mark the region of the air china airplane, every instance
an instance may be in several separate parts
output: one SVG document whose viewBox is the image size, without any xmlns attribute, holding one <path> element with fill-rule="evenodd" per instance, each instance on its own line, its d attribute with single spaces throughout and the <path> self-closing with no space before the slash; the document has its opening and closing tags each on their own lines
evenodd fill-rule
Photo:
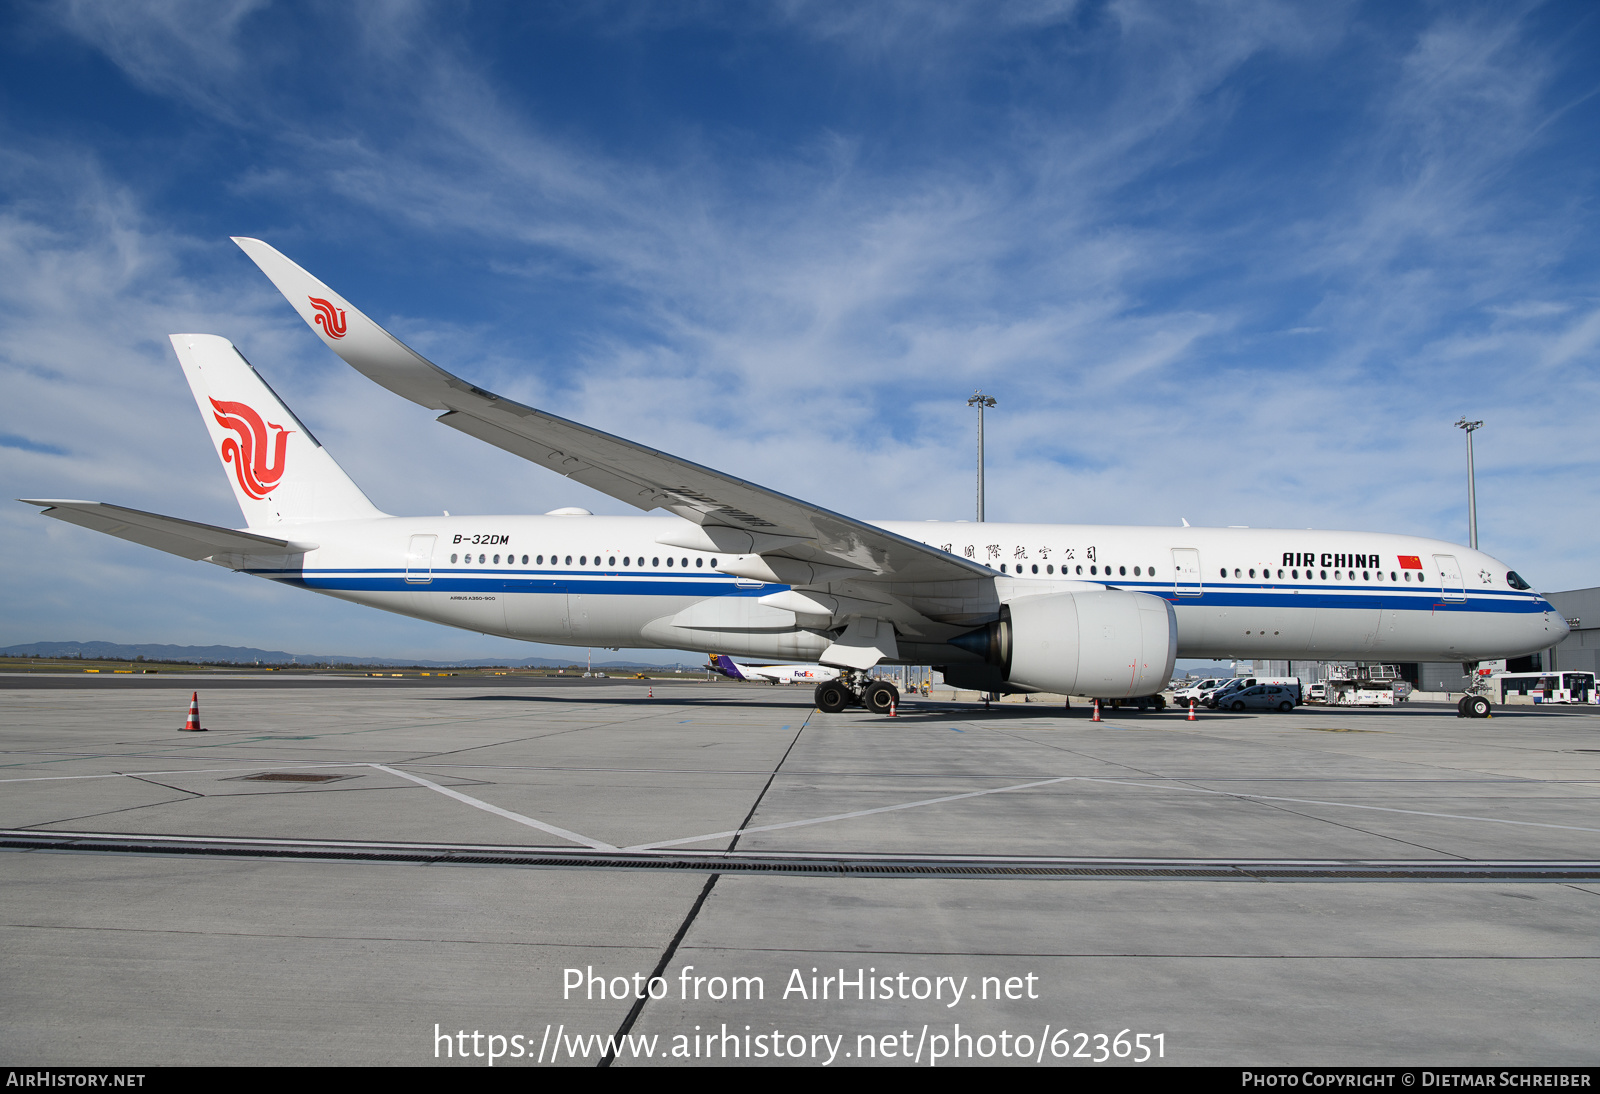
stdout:
<svg viewBox="0 0 1600 1094">
<path fill-rule="evenodd" d="M 725 655 L 718 654 L 711 657 L 706 667 L 712 671 L 736 680 L 769 682 L 775 686 L 779 684 L 790 685 L 798 683 L 820 684 L 837 680 L 841 674 L 839 670 L 813 664 L 774 664 L 760 665 L 740 664 Z"/>
<path fill-rule="evenodd" d="M 578 508 L 536 515 L 396 517 L 379 512 L 241 354 L 221 336 L 179 333 L 170 338 L 246 520 L 244 529 L 222 528 L 97 502 L 37 499 L 45 514 L 178 555 L 382 609 L 484 633 L 553 644 L 663 648 L 822 663 L 841 675 L 817 688 L 818 705 L 832 713 L 852 704 L 886 714 L 896 697 L 892 685 L 866 677 L 877 664 L 933 665 L 958 687 L 1127 699 L 1154 696 L 1168 683 L 1177 657 L 1472 662 L 1533 652 L 1556 644 L 1569 631 L 1563 618 L 1506 564 L 1473 549 L 1413 536 L 1359 532 L 859 520 L 484 391 L 425 360 L 316 278 L 260 240 L 236 241 L 330 349 L 379 386 L 440 413 L 438 421 L 657 516 L 593 516 Z"/>
</svg>

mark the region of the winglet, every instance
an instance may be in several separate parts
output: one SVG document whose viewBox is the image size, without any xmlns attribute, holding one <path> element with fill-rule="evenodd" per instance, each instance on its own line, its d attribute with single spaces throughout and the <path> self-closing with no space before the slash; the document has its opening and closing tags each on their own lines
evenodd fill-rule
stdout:
<svg viewBox="0 0 1600 1094">
<path fill-rule="evenodd" d="M 324 343 L 352 367 L 393 392 L 436 411 L 448 409 L 437 397 L 440 381 L 455 387 L 464 383 L 411 349 L 321 281 L 263 241 L 246 237 L 232 237 L 234 242 L 251 258 Z"/>
</svg>

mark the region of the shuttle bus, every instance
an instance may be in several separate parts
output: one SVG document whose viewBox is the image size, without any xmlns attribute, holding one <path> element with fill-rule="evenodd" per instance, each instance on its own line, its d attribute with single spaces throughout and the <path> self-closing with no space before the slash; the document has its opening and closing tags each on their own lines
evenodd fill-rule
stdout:
<svg viewBox="0 0 1600 1094">
<path fill-rule="evenodd" d="M 1493 678 L 1492 687 L 1502 705 L 1525 705 L 1551 703 L 1595 703 L 1597 699 L 1595 674 L 1591 672 L 1545 672 L 1496 674 Z"/>
</svg>

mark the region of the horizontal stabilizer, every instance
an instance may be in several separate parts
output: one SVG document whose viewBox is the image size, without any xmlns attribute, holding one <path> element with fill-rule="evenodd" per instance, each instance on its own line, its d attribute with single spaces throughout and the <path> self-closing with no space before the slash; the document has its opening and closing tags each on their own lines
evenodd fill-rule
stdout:
<svg viewBox="0 0 1600 1094">
<path fill-rule="evenodd" d="M 45 507 L 42 514 L 189 559 L 198 560 L 221 554 L 274 555 L 301 553 L 317 549 L 318 544 L 279 539 L 146 512 L 106 503 L 89 501 L 20 499 L 23 503 Z"/>
</svg>

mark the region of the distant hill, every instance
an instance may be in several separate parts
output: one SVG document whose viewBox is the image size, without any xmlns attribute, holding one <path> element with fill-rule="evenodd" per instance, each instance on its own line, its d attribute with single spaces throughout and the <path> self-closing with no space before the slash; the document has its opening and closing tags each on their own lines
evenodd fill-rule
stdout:
<svg viewBox="0 0 1600 1094">
<path fill-rule="evenodd" d="M 100 660 L 191 662 L 207 664 L 268 665 L 292 664 L 313 665 L 409 666 L 446 668 L 490 665 L 507 667 L 542 668 L 564 667 L 585 663 L 581 657 L 559 660 L 544 658 L 507 659 L 490 657 L 453 661 L 367 657 L 354 655 L 310 655 L 232 646 L 186 646 L 167 644 L 123 644 L 99 641 L 84 642 L 38 642 L 15 645 L 0 649 L 0 657 L 76 658 Z M 660 664 L 629 661 L 595 662 L 595 669 L 662 668 Z M 685 659 L 684 667 L 698 667 L 698 662 Z"/>
</svg>

